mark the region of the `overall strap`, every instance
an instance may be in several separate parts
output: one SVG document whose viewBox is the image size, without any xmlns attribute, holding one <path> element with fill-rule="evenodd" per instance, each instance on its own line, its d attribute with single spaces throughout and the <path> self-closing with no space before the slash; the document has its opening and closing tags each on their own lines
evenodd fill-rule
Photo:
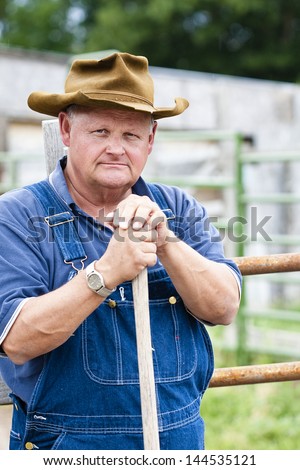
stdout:
<svg viewBox="0 0 300 470">
<path fill-rule="evenodd" d="M 155 201 L 159 206 L 160 208 L 165 214 L 168 221 L 168 224 L 171 230 L 175 231 L 175 221 L 176 217 L 172 210 L 169 207 L 169 205 L 163 193 L 159 188 L 159 186 L 153 183 L 147 183 L 148 188 Z"/>
<path fill-rule="evenodd" d="M 77 231 L 75 224 L 75 217 L 68 206 L 59 196 L 47 179 L 42 181 L 25 187 L 25 189 L 30 190 L 44 209 L 46 215 L 44 219 L 48 226 L 53 230 L 54 238 L 58 244 L 65 263 L 70 264 L 77 272 L 78 270 L 73 263 L 77 260 L 81 260 L 81 268 L 84 267 L 83 261 L 87 258 Z"/>
</svg>

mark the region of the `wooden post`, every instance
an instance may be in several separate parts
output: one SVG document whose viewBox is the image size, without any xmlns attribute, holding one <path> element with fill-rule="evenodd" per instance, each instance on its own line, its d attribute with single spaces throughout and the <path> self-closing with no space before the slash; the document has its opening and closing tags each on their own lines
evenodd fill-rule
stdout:
<svg viewBox="0 0 300 470">
<path fill-rule="evenodd" d="M 132 285 L 133 291 L 134 308 L 136 331 L 140 385 L 141 405 L 144 445 L 144 450 L 159 450 L 159 438 L 154 376 L 150 324 L 147 271 L 145 268 L 133 281 Z M 46 120 L 42 122 L 47 173 L 51 173 L 55 167 L 58 159 L 65 154 L 59 131 L 58 119 Z"/>
<path fill-rule="evenodd" d="M 62 157 L 65 153 L 59 130 L 59 126 L 57 118 L 52 120 L 46 120 L 42 121 L 42 126 L 44 143 L 44 147 L 46 167 L 47 175 L 49 175 L 54 169 L 56 165 L 58 159 Z"/>
</svg>

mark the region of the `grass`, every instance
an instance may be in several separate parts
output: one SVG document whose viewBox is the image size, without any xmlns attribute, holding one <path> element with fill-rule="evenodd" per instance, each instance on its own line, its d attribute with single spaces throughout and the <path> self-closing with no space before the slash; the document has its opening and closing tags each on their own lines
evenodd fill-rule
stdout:
<svg viewBox="0 0 300 470">
<path fill-rule="evenodd" d="M 287 382 L 283 383 L 275 383 L 239 386 L 210 389 L 206 392 L 202 405 L 202 415 L 206 423 L 206 449 L 265 450 L 282 450 L 299 449 L 300 441 L 300 413 L 299 406 L 300 386 L 299 382 Z"/>
<path fill-rule="evenodd" d="M 201 407 L 201 413 L 206 425 L 206 448 L 210 450 L 217 449 L 222 450 L 226 449 L 239 450 L 291 450 L 300 448 L 300 407 L 299 403 L 300 391 L 300 380 L 290 382 L 284 382 L 226 387 L 208 389 L 203 399 Z M 235 358 L 233 353 L 215 350 L 216 360 L 216 367 L 226 367 L 235 365 Z M 251 364 L 261 364 L 282 361 L 268 356 L 257 355 L 251 358 Z"/>
</svg>

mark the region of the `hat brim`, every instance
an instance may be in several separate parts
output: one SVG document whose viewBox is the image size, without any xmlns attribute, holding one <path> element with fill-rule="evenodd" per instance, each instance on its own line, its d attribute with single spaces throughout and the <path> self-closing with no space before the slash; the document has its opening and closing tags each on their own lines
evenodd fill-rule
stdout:
<svg viewBox="0 0 300 470">
<path fill-rule="evenodd" d="M 39 92 L 32 92 L 28 98 L 28 106 L 33 110 L 43 114 L 57 117 L 59 113 L 72 104 L 90 107 L 95 107 L 123 109 L 133 110 L 137 111 L 150 113 L 155 120 L 162 118 L 175 116 L 181 114 L 189 106 L 189 102 L 185 99 L 180 97 L 175 98 L 175 106 L 172 108 L 154 108 L 151 104 L 141 100 L 133 100 L 131 96 L 129 101 L 127 97 L 114 96 L 110 93 L 93 94 L 85 93 L 78 91 L 73 93 L 59 94 L 52 94 L 37 91 Z"/>
</svg>

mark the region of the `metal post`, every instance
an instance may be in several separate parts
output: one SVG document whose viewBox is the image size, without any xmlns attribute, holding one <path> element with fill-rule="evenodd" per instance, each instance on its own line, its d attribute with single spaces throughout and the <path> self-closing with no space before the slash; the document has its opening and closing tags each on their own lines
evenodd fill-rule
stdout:
<svg viewBox="0 0 300 470">
<path fill-rule="evenodd" d="M 214 388 L 218 387 L 254 384 L 273 382 L 293 381 L 300 380 L 300 362 L 288 362 L 286 363 L 278 363 L 258 365 L 241 366 L 229 368 L 223 368 L 215 369 L 214 373 L 209 385 L 210 388 Z"/>
<path fill-rule="evenodd" d="M 289 272 L 300 271 L 300 253 L 281 253 L 283 254 L 278 254 L 259 256 L 247 256 L 234 258 L 234 260 L 239 267 L 243 275 L 252 275 L 274 273 L 285 272 Z"/>
</svg>

